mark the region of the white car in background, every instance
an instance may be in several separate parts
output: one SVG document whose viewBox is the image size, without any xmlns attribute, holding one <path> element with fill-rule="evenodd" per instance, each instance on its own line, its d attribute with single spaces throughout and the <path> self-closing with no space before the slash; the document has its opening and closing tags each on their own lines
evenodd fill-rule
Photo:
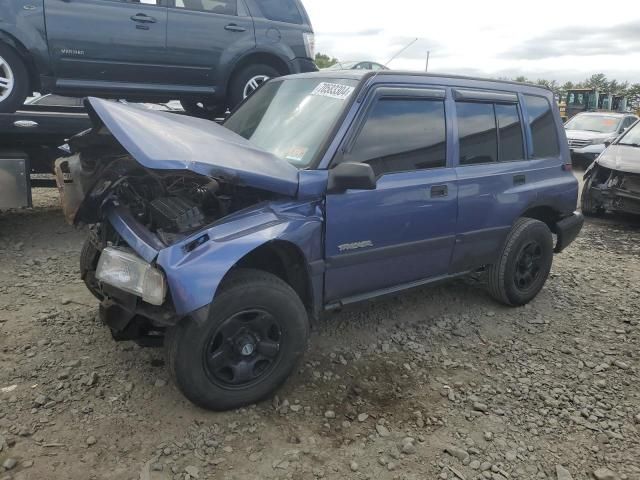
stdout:
<svg viewBox="0 0 640 480">
<path fill-rule="evenodd" d="M 572 160 L 589 164 L 595 160 L 605 149 L 607 145 L 612 142 L 638 120 L 638 117 L 632 114 L 609 112 L 584 112 L 574 116 L 565 124 L 565 128 L 571 154 Z"/>
</svg>

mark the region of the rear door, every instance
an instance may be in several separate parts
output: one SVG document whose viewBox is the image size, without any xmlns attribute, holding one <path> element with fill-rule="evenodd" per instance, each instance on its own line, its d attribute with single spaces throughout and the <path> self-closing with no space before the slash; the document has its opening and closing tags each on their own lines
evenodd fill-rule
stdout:
<svg viewBox="0 0 640 480">
<path fill-rule="evenodd" d="M 333 162 L 362 162 L 371 165 L 377 177 L 377 189 L 368 191 L 354 190 L 328 195 L 326 199 L 326 263 L 325 289 L 327 301 L 342 300 L 447 274 L 454 240 L 457 208 L 457 189 L 454 168 L 448 168 L 444 89 L 392 88 L 378 88 L 352 132 L 341 156 Z"/>
<path fill-rule="evenodd" d="M 221 83 L 221 66 L 230 64 L 243 53 L 255 47 L 255 36 L 253 22 L 242 0 L 170 0 L 168 19 L 167 42 L 167 59 L 175 68 L 169 77 L 169 81 L 181 84 L 213 88 Z"/>
<path fill-rule="evenodd" d="M 467 90 L 455 90 L 455 99 L 457 135 L 459 143 L 457 174 L 459 186 L 458 232 L 451 268 L 452 273 L 461 272 L 494 262 L 514 221 L 528 208 L 535 207 L 539 192 L 545 191 L 548 201 L 553 197 L 547 189 L 553 185 L 545 182 L 558 177 L 562 163 L 556 127 L 548 99 L 544 97 L 487 91 Z M 527 147 L 526 137 L 530 139 Z"/>
<path fill-rule="evenodd" d="M 120 0 L 44 0 L 46 25 L 49 48 L 55 74 L 62 84 L 73 87 L 79 80 L 82 85 L 92 82 L 116 82 L 161 83 L 165 81 L 167 68 L 166 57 L 166 47 L 167 9 L 160 0 L 144 0 L 140 2 Z"/>
</svg>

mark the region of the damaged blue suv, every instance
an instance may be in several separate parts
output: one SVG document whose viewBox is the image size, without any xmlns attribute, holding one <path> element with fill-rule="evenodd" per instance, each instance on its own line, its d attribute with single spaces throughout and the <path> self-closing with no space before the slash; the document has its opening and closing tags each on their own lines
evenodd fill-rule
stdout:
<svg viewBox="0 0 640 480">
<path fill-rule="evenodd" d="M 153 111 L 97 99 L 86 101 L 94 127 L 71 140 L 72 156 L 57 160 L 56 169 L 66 217 L 72 222 L 91 225 L 80 259 L 82 278 L 100 302 L 101 317 L 116 339 L 165 344 L 169 369 L 181 391 L 196 404 L 216 410 L 233 408 L 262 400 L 284 382 L 306 349 L 310 318 L 345 305 L 474 272 L 484 272 L 490 294 L 504 304 L 520 307 L 538 295 L 550 273 L 553 257 L 573 241 L 583 226 L 582 216 L 575 211 L 579 186 L 571 171 L 569 149 L 552 93 L 539 87 L 514 83 L 412 73 L 344 71 L 296 75 L 268 81 L 221 126 L 206 120 Z"/>
</svg>

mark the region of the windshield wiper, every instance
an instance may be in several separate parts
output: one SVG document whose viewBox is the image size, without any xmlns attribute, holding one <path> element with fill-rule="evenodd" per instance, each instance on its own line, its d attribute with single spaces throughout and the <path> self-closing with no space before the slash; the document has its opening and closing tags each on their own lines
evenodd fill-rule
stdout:
<svg viewBox="0 0 640 480">
<path fill-rule="evenodd" d="M 619 142 L 618 145 L 629 146 L 638 148 L 640 147 L 640 143 L 629 143 Z"/>
</svg>

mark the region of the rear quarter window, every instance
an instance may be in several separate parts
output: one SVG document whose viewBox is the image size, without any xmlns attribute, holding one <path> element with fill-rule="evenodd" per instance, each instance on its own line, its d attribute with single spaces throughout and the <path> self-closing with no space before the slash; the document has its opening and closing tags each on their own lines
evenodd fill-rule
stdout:
<svg viewBox="0 0 640 480">
<path fill-rule="evenodd" d="M 256 0 L 257 3 L 264 17 L 270 20 L 295 24 L 303 24 L 303 18 L 295 0 Z"/>
<path fill-rule="evenodd" d="M 528 114 L 528 121 L 532 136 L 533 150 L 533 158 L 558 157 L 560 152 L 557 131 L 553 113 L 550 104 L 546 98 L 540 96 L 528 95 L 524 95 Z"/>
</svg>

